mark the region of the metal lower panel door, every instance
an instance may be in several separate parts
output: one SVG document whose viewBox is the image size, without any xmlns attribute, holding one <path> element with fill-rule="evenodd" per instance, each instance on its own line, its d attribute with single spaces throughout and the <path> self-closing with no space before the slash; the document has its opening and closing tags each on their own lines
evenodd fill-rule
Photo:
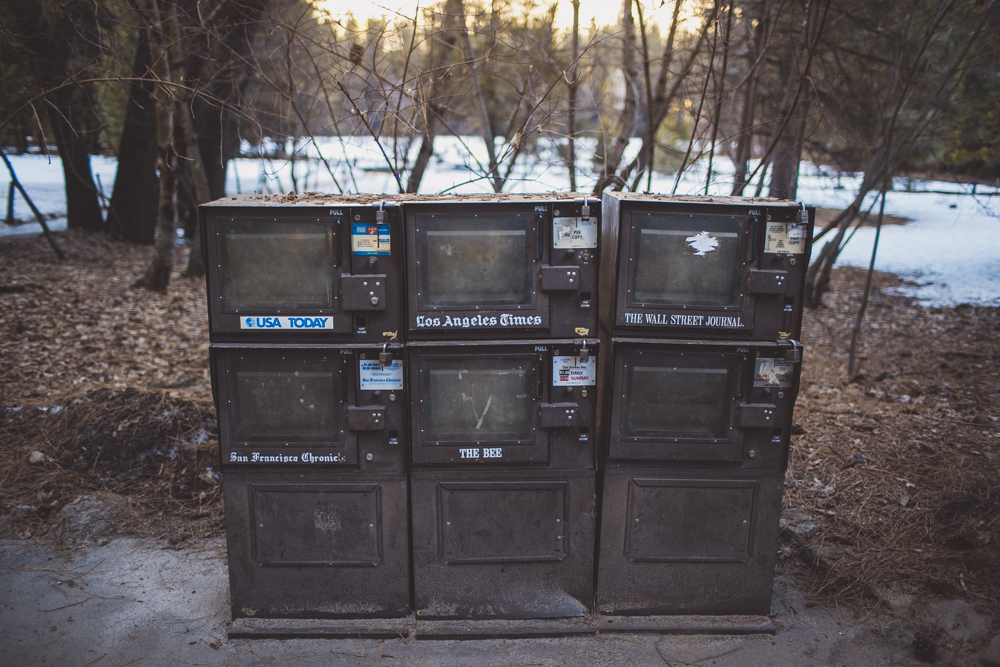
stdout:
<svg viewBox="0 0 1000 667">
<path fill-rule="evenodd" d="M 404 616 L 410 613 L 406 481 L 405 474 L 321 474 L 243 473 L 223 472 L 223 480 L 232 612 L 233 617 L 286 618 L 380 618 Z"/>
<path fill-rule="evenodd" d="M 782 473 L 762 473 L 758 471 L 693 469 L 609 469 L 605 475 L 602 505 L 597 601 L 598 613 L 620 615 L 769 614 L 778 535 L 783 479 Z"/>
<path fill-rule="evenodd" d="M 593 471 L 493 471 L 413 472 L 411 478 L 413 525 L 413 559 L 416 609 L 421 618 L 454 619 L 517 618 L 545 618 L 583 616 L 591 612 L 593 593 L 594 511 L 595 476 Z"/>
</svg>

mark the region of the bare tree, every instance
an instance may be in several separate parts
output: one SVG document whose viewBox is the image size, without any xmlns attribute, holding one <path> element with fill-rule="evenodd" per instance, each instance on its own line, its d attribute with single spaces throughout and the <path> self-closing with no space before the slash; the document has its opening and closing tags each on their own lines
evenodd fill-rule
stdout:
<svg viewBox="0 0 1000 667">
<path fill-rule="evenodd" d="M 597 195 L 614 180 L 616 189 L 624 189 L 631 179 L 631 189 L 637 189 L 643 175 L 651 176 L 654 162 L 658 131 L 668 117 L 685 84 L 689 81 L 704 45 L 714 16 L 710 11 L 706 13 L 688 51 L 684 53 L 678 46 L 677 35 L 680 14 L 683 0 L 676 0 L 674 5 L 666 40 L 659 61 L 659 71 L 645 107 L 644 131 L 640 148 L 636 156 L 620 170 L 614 179 L 609 179 L 603 184 L 599 181 L 593 192 Z M 647 40 L 642 39 L 643 62 L 652 62 Z M 674 64 L 679 54 L 681 62 L 675 71 Z M 645 34 L 645 26 L 639 26 Z M 647 181 L 647 187 L 651 187 L 651 181 Z M 613 167 L 619 169 L 620 163 Z"/>
<path fill-rule="evenodd" d="M 577 188 L 576 134 L 577 130 L 576 122 L 577 100 L 579 81 L 579 74 L 578 63 L 580 56 L 579 42 L 580 30 L 579 22 L 580 6 L 580 0 L 572 0 L 573 14 L 571 63 L 567 72 L 568 88 L 567 113 L 567 145 L 566 166 L 569 173 L 570 190 L 575 192 Z"/>
<path fill-rule="evenodd" d="M 173 89 L 167 84 L 181 80 L 181 64 L 170 53 L 170 42 L 178 39 L 176 24 L 171 15 L 171 5 L 155 0 L 149 0 L 144 12 L 146 21 L 152 58 L 152 70 L 158 82 L 154 88 L 154 98 L 156 106 L 157 168 L 160 174 L 157 228 L 153 255 L 149 266 L 143 276 L 134 285 L 156 291 L 165 291 L 168 285 L 174 261 L 176 209 L 176 183 L 177 155 L 173 144 L 177 103 Z"/>
<path fill-rule="evenodd" d="M 848 207 L 816 234 L 814 241 L 833 231 L 834 235 L 820 250 L 807 271 L 806 282 L 806 304 L 813 307 L 818 306 L 829 284 L 833 267 L 846 242 L 846 234 L 852 223 L 860 222 L 859 213 L 870 192 L 897 171 L 912 147 L 942 110 L 958 83 L 963 65 L 992 18 L 992 7 L 977 7 L 974 3 L 957 0 L 914 0 L 899 10 L 905 13 L 896 25 L 891 39 L 880 42 L 860 40 L 869 50 L 854 49 L 854 54 L 869 64 L 868 77 L 862 90 L 867 91 L 877 106 L 874 128 L 863 176 L 854 199 Z M 886 59 L 879 49 L 894 49 L 894 58 Z M 963 37 L 956 37 L 957 28 L 964 25 L 967 29 Z M 944 33 L 953 37 L 948 40 L 940 39 Z"/>
<path fill-rule="evenodd" d="M 636 50 L 635 29 L 632 8 L 632 0 L 623 0 L 621 40 L 622 46 L 622 73 L 624 80 L 624 89 L 622 109 L 615 122 L 615 129 L 610 143 L 604 142 L 603 169 L 593 189 L 593 195 L 599 195 L 609 185 L 615 182 L 622 183 L 616 172 L 637 123 L 636 113 L 638 102 L 638 91 L 641 84 L 639 77 Z"/>
<path fill-rule="evenodd" d="M 153 99 L 153 85 L 149 78 L 150 56 L 148 31 L 140 29 L 134 48 L 132 72 L 133 81 L 128 84 L 128 99 L 118 153 L 118 166 L 108 212 L 108 225 L 112 233 L 131 242 L 150 244 L 154 242 L 157 219 L 157 179 L 156 110 Z"/>
</svg>

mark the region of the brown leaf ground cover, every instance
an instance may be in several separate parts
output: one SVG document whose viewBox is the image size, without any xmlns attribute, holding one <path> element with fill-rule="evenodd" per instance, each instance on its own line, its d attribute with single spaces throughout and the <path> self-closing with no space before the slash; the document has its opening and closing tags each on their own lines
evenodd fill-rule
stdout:
<svg viewBox="0 0 1000 667">
<path fill-rule="evenodd" d="M 926 309 L 892 292 L 900 279 L 878 273 L 859 348 L 860 375 L 846 378 L 846 350 L 864 282 L 863 270 L 838 269 L 823 308 L 805 313 L 803 339 L 807 348 L 786 490 L 782 567 L 816 597 L 871 608 L 892 592 L 965 599 L 985 612 L 997 613 L 1000 595 L 1000 310 L 993 308 Z M 81 536 L 72 510 L 93 505 L 95 497 L 107 521 L 97 539 L 122 534 L 167 538 L 180 547 L 186 539 L 221 532 L 221 501 L 216 480 L 217 444 L 207 359 L 207 323 L 203 282 L 175 278 L 164 295 L 130 287 L 146 265 L 151 250 L 70 231 L 58 237 L 70 260 L 58 262 L 42 238 L 0 240 L 0 537 Z"/>
<path fill-rule="evenodd" d="M 0 240 L 0 530 L 0 537 L 44 534 L 69 538 L 84 536 L 107 539 L 118 534 L 164 537 L 181 546 L 188 538 L 218 533 L 222 526 L 221 498 L 217 480 L 217 438 L 208 367 L 207 319 L 203 281 L 175 279 L 164 295 L 130 287 L 148 263 L 151 249 L 117 242 L 102 236 L 68 232 L 57 237 L 69 260 L 61 263 L 41 238 Z M 183 268 L 186 250 L 179 247 L 178 269 Z"/>
<path fill-rule="evenodd" d="M 822 308 L 805 313 L 803 339 L 806 351 L 785 494 L 786 517 L 797 512 L 810 516 L 820 529 L 816 536 L 786 542 L 800 558 L 786 558 L 789 567 L 819 595 L 869 606 L 893 592 L 962 598 L 990 613 L 999 612 L 1000 577 L 1000 309 L 963 306 L 955 308 L 924 308 L 892 292 L 902 281 L 888 274 L 878 274 L 859 344 L 859 373 L 849 380 L 846 373 L 850 333 L 864 286 L 865 272 L 857 269 L 839 268 Z"/>
</svg>

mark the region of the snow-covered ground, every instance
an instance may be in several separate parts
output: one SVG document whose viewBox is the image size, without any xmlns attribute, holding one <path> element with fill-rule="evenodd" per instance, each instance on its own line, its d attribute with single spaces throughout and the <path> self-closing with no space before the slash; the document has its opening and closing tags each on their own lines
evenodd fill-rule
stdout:
<svg viewBox="0 0 1000 667">
<path fill-rule="evenodd" d="M 894 191 L 887 196 L 886 212 L 913 220 L 904 226 L 884 226 L 880 238 L 876 268 L 909 277 L 916 285 L 903 290 L 930 306 L 962 303 L 1000 306 L 1000 197 L 996 188 L 973 187 L 944 182 L 897 179 Z M 364 138 L 324 139 L 312 143 L 298 142 L 293 148 L 300 157 L 293 163 L 283 159 L 243 158 L 231 161 L 226 191 L 282 193 L 291 191 L 395 193 L 399 190 L 389 168 L 393 147 L 386 145 L 386 156 L 372 140 Z M 475 137 L 438 137 L 434 155 L 421 185 L 421 192 L 481 193 L 493 191 L 482 174 L 488 161 L 482 141 Z M 10 158 L 20 181 L 43 214 L 60 216 L 65 214 L 62 168 L 57 156 L 23 155 Z M 567 191 L 570 178 L 551 143 L 531 155 L 523 154 L 505 186 L 505 192 Z M 853 199 L 859 178 L 803 165 L 798 194 L 805 204 L 841 209 Z M 730 191 L 732 164 L 716 159 L 710 179 L 704 161 L 687 170 L 676 186 L 674 175 L 656 174 L 652 181 L 652 192 L 696 194 L 707 194 L 724 195 Z M 875 229 L 866 227 L 856 232 L 840 256 L 839 264 L 868 267 Z M 104 194 L 110 196 L 117 165 L 113 158 L 93 157 L 92 168 Z M 0 224 L 0 237 L 42 233 L 39 224 L 32 222 L 14 228 Z M 577 189 L 589 192 L 594 182 L 589 160 L 581 160 Z M 10 174 L 0 171 L 0 213 L 5 212 Z M 15 216 L 25 221 L 33 218 L 20 195 L 15 198 Z M 578 155 L 591 156 L 595 146 L 584 141 L 578 147 Z M 48 222 L 52 230 L 65 229 L 65 217 L 58 217 Z M 398 147 L 400 158 L 407 150 L 412 161 L 418 146 Z M 631 143 L 626 158 L 639 148 L 637 142 Z M 272 154 L 276 146 L 266 145 L 264 155 Z M 502 157 L 507 147 L 497 145 L 497 155 Z M 291 142 L 282 148 L 292 151 Z"/>
</svg>

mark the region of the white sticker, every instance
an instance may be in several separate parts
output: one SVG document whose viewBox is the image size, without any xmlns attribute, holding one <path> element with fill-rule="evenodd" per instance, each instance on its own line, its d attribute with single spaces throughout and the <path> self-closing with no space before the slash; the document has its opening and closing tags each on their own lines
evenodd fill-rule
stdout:
<svg viewBox="0 0 1000 667">
<path fill-rule="evenodd" d="M 553 356 L 553 386 L 596 386 L 596 356 L 590 356 L 586 362 L 580 362 L 579 356 Z"/>
<path fill-rule="evenodd" d="M 571 217 L 555 217 L 553 221 L 553 247 L 561 249 L 572 248 L 597 248 L 597 220 L 594 216 L 587 219 Z"/>
<path fill-rule="evenodd" d="M 765 253 L 798 254 L 804 253 L 805 239 L 805 227 L 793 223 L 773 222 L 768 222 L 766 229 Z"/>
<path fill-rule="evenodd" d="M 685 240 L 693 250 L 695 256 L 705 256 L 719 247 L 719 240 L 706 231 L 702 231 L 697 234 L 686 238 Z"/>
<path fill-rule="evenodd" d="M 299 317 L 277 316 L 246 316 L 240 318 L 240 328 L 244 330 L 256 329 L 262 330 L 333 330 L 333 316 Z"/>
<path fill-rule="evenodd" d="M 754 381 L 754 387 L 791 387 L 793 383 L 795 364 L 782 359 L 772 358 L 757 358 Z"/>
<path fill-rule="evenodd" d="M 403 375 L 401 361 L 395 359 L 390 366 L 382 367 L 377 360 L 360 360 L 360 390 L 403 390 Z"/>
</svg>

